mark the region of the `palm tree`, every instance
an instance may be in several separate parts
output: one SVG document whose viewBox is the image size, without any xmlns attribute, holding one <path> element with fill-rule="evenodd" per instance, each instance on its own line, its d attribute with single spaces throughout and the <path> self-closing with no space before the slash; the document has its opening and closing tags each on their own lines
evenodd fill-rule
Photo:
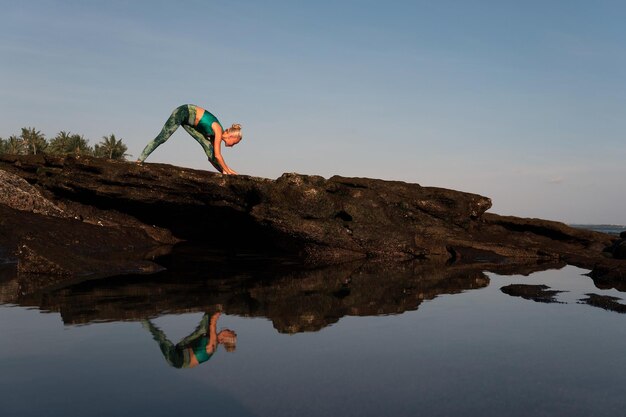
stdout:
<svg viewBox="0 0 626 417">
<path fill-rule="evenodd" d="M 48 149 L 50 153 L 60 155 L 68 153 L 68 146 L 70 142 L 71 136 L 72 136 L 70 132 L 60 131 L 50 142 Z"/>
<path fill-rule="evenodd" d="M 12 134 L 8 139 L 1 141 L 0 146 L 0 153 L 13 154 L 25 154 L 25 148 L 24 143 L 21 138 L 20 138 Z"/>
<path fill-rule="evenodd" d="M 93 155 L 93 150 L 91 146 L 89 146 L 88 141 L 82 135 L 74 134 L 64 131 L 60 131 L 50 142 L 48 149 L 51 153 L 59 155 L 66 155 L 70 154 L 81 155 Z"/>
<path fill-rule="evenodd" d="M 118 160 L 125 160 L 127 148 L 127 146 L 122 143 L 122 139 L 117 140 L 114 134 L 107 136 L 103 136 L 101 142 L 95 146 L 95 156 Z"/>
<path fill-rule="evenodd" d="M 34 155 L 44 152 L 48 145 L 44 135 L 39 131 L 32 127 L 27 128 L 22 128 L 21 139 L 26 147 L 26 153 Z"/>
<path fill-rule="evenodd" d="M 68 144 L 68 153 L 72 153 L 76 155 L 93 155 L 93 149 L 89 146 L 88 141 L 81 135 L 75 134 L 70 136 L 70 140 Z"/>
</svg>

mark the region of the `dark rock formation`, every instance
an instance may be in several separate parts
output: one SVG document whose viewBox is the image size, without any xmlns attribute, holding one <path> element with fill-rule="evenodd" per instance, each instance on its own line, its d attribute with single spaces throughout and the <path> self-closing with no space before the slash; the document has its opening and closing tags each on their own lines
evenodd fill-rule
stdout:
<svg viewBox="0 0 626 417">
<path fill-rule="evenodd" d="M 0 203 L 16 210 L 26 211 L 49 216 L 66 218 L 71 216 L 42 196 L 38 189 L 31 185 L 22 178 L 16 175 L 0 170 Z"/>
<path fill-rule="evenodd" d="M 603 271 L 598 267 L 586 275 L 590 276 L 593 281 L 595 286 L 599 289 L 606 290 L 611 289 L 615 289 L 621 292 L 626 292 L 626 279 L 623 279 L 622 275 L 626 274 L 626 268 L 623 266 L 621 270 L 622 274 L 616 274 L 615 271 Z"/>
<path fill-rule="evenodd" d="M 610 235 L 572 228 L 557 222 L 501 216 L 484 212 L 492 205 L 488 198 L 473 194 L 400 182 L 358 178 L 333 177 L 327 180 L 322 177 L 286 174 L 275 180 L 241 176 L 231 177 L 213 173 L 157 164 L 137 165 L 89 158 L 60 158 L 38 155 L 28 157 L 0 156 L 0 169 L 18 175 L 35 186 L 57 207 L 86 212 L 88 206 L 98 213 L 114 212 L 136 222 L 135 227 L 145 231 L 154 225 L 172 232 L 176 237 L 197 242 L 219 249 L 239 253 L 278 255 L 311 264 L 325 264 L 371 258 L 395 260 L 426 259 L 455 264 L 480 263 L 485 269 L 492 265 L 523 265 L 541 262 L 565 262 L 596 271 L 596 275 L 624 277 L 624 261 L 602 256 L 602 250 L 613 243 Z"/>
<path fill-rule="evenodd" d="M 615 245 L 615 248 L 613 252 L 613 256 L 615 259 L 626 260 L 626 240 L 622 239 L 621 240 L 621 241 Z"/>
<path fill-rule="evenodd" d="M 0 203 L 0 236 L 2 247 L 0 254 L 5 263 L 16 264 L 17 271 L 22 275 L 42 274 L 52 276 L 45 278 L 61 284 L 67 282 L 69 277 L 95 278 L 103 276 L 132 273 L 153 273 L 163 268 L 147 260 L 164 253 L 164 247 L 145 234 L 141 229 L 126 227 L 106 227 L 89 224 L 73 219 L 44 216 L 12 209 Z"/>
<path fill-rule="evenodd" d="M 614 239 L 612 243 L 603 250 L 604 254 L 606 257 L 623 260 L 626 260 L 626 238 L 621 235 L 626 235 L 626 233 L 622 232 L 619 239 Z"/>
<path fill-rule="evenodd" d="M 147 164 L 143 166 L 95 159 L 62 159 L 42 156 L 0 159 L 0 168 L 21 176 L 64 201 L 72 201 L 104 209 L 114 209 L 133 216 L 147 224 L 154 224 L 168 229 L 181 238 L 237 248 L 265 249 L 292 254 L 307 261 L 328 263 L 370 257 L 381 257 L 401 260 L 421 257 L 450 256 L 446 244 L 447 237 L 467 238 L 467 231 L 491 204 L 489 199 L 477 195 L 398 182 L 336 177 L 326 180 L 320 177 L 286 174 L 275 181 L 244 176 L 226 177 L 218 174 L 163 165 Z"/>
<path fill-rule="evenodd" d="M 516 284 L 511 284 L 500 288 L 502 292 L 508 295 L 519 297 L 529 300 L 545 303 L 561 303 L 555 299 L 556 295 L 564 291 L 552 290 L 548 286 L 544 285 Z"/>
<path fill-rule="evenodd" d="M 626 239 L 619 239 L 612 245 L 611 250 L 611 251 L 613 258 L 622 260 L 626 260 Z"/>
<path fill-rule="evenodd" d="M 167 231 L 148 227 L 135 219 L 119 214 L 117 219 L 124 219 L 123 224 L 111 222 L 112 214 L 101 212 L 91 207 L 82 207 L 78 204 L 54 204 L 21 177 L 0 170 L 0 264 L 14 264 L 18 273 L 25 278 L 21 291 L 27 292 L 30 285 L 40 286 L 44 283 L 49 286 L 66 285 L 72 278 L 89 279 L 112 275 L 134 273 L 151 273 L 161 270 L 161 266 L 145 260 L 166 253 L 177 240 Z"/>
</svg>

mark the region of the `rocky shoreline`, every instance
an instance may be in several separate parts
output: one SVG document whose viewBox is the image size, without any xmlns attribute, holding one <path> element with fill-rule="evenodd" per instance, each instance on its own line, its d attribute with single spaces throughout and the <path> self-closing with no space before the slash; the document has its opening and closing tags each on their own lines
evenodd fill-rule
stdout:
<svg viewBox="0 0 626 417">
<path fill-rule="evenodd" d="M 626 279 L 626 263 L 623 259 L 624 238 L 570 227 L 559 222 L 503 216 L 485 212 L 492 206 L 489 198 L 474 194 L 401 182 L 362 178 L 323 177 L 286 174 L 275 180 L 245 176 L 228 177 L 213 173 L 161 164 L 143 165 L 85 157 L 20 156 L 2 155 L 0 159 L 0 262 L 15 266 L 18 276 L 44 276 L 60 285 L 66 280 L 79 280 L 133 273 L 151 273 L 163 269 L 153 259 L 169 252 L 175 243 L 185 240 L 224 252 L 277 259 L 309 268 L 361 260 L 434 262 L 440 265 L 473 265 L 484 270 L 493 268 L 513 270 L 543 264 L 567 263 L 590 270 L 594 279 L 616 282 Z"/>
</svg>

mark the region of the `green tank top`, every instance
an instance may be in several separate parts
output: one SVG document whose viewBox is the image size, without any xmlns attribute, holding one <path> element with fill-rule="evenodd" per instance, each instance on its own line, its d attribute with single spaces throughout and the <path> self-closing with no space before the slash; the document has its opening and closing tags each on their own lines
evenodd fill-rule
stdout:
<svg viewBox="0 0 626 417">
<path fill-rule="evenodd" d="M 212 124 L 213 122 L 217 122 L 223 130 L 224 130 L 222 125 L 214 115 L 209 112 L 205 110 L 202 117 L 195 128 L 201 133 L 205 136 L 212 137 L 212 139 L 215 135 L 215 132 L 213 131 Z"/>
<path fill-rule="evenodd" d="M 199 340 L 198 344 L 193 347 L 194 354 L 199 364 L 204 362 L 210 359 L 213 353 L 209 354 L 206 350 L 206 346 L 208 345 L 209 340 L 207 337 L 203 337 Z"/>
</svg>

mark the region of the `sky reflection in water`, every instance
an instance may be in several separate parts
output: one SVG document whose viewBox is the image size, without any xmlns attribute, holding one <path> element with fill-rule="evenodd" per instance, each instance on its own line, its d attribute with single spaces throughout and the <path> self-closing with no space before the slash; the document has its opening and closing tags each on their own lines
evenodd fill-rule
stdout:
<svg viewBox="0 0 626 417">
<path fill-rule="evenodd" d="M 362 310 L 364 317 L 351 316 L 348 308 L 320 330 L 287 334 L 281 324 L 286 312 L 272 316 L 272 308 L 282 305 L 266 301 L 259 318 L 221 314 L 216 330 L 227 328 L 237 332 L 236 350 L 228 353 L 221 344 L 209 360 L 189 370 L 171 367 L 149 330 L 140 320 L 65 326 L 57 313 L 43 314 L 32 308 L 0 306 L 0 384 L 2 416 L 110 416 L 145 415 L 158 416 L 205 413 L 227 416 L 298 416 L 463 415 L 500 416 L 556 415 L 571 416 L 621 414 L 626 406 L 622 388 L 626 383 L 626 328 L 624 315 L 577 303 L 588 292 L 622 297 L 617 290 L 599 290 L 581 269 L 569 268 L 539 272 L 528 277 L 490 275 L 487 281 L 458 295 L 443 291 L 433 299 L 415 303 L 417 311 L 405 305 L 402 314 L 376 316 Z M 204 317 L 202 311 L 188 314 L 162 315 L 151 320 L 174 344 L 193 332 Z M 539 303 L 501 293 L 500 288 L 511 283 L 542 284 L 563 292 L 556 297 L 561 304 Z M 352 308 L 357 310 L 381 297 L 375 295 Z M 261 297 L 262 290 L 255 288 L 248 293 Z M 109 306 L 105 295 L 97 302 Z M 317 297 L 314 287 L 307 295 Z M 347 297 L 335 291 L 335 298 Z M 245 315 L 254 316 L 252 307 Z"/>
</svg>

